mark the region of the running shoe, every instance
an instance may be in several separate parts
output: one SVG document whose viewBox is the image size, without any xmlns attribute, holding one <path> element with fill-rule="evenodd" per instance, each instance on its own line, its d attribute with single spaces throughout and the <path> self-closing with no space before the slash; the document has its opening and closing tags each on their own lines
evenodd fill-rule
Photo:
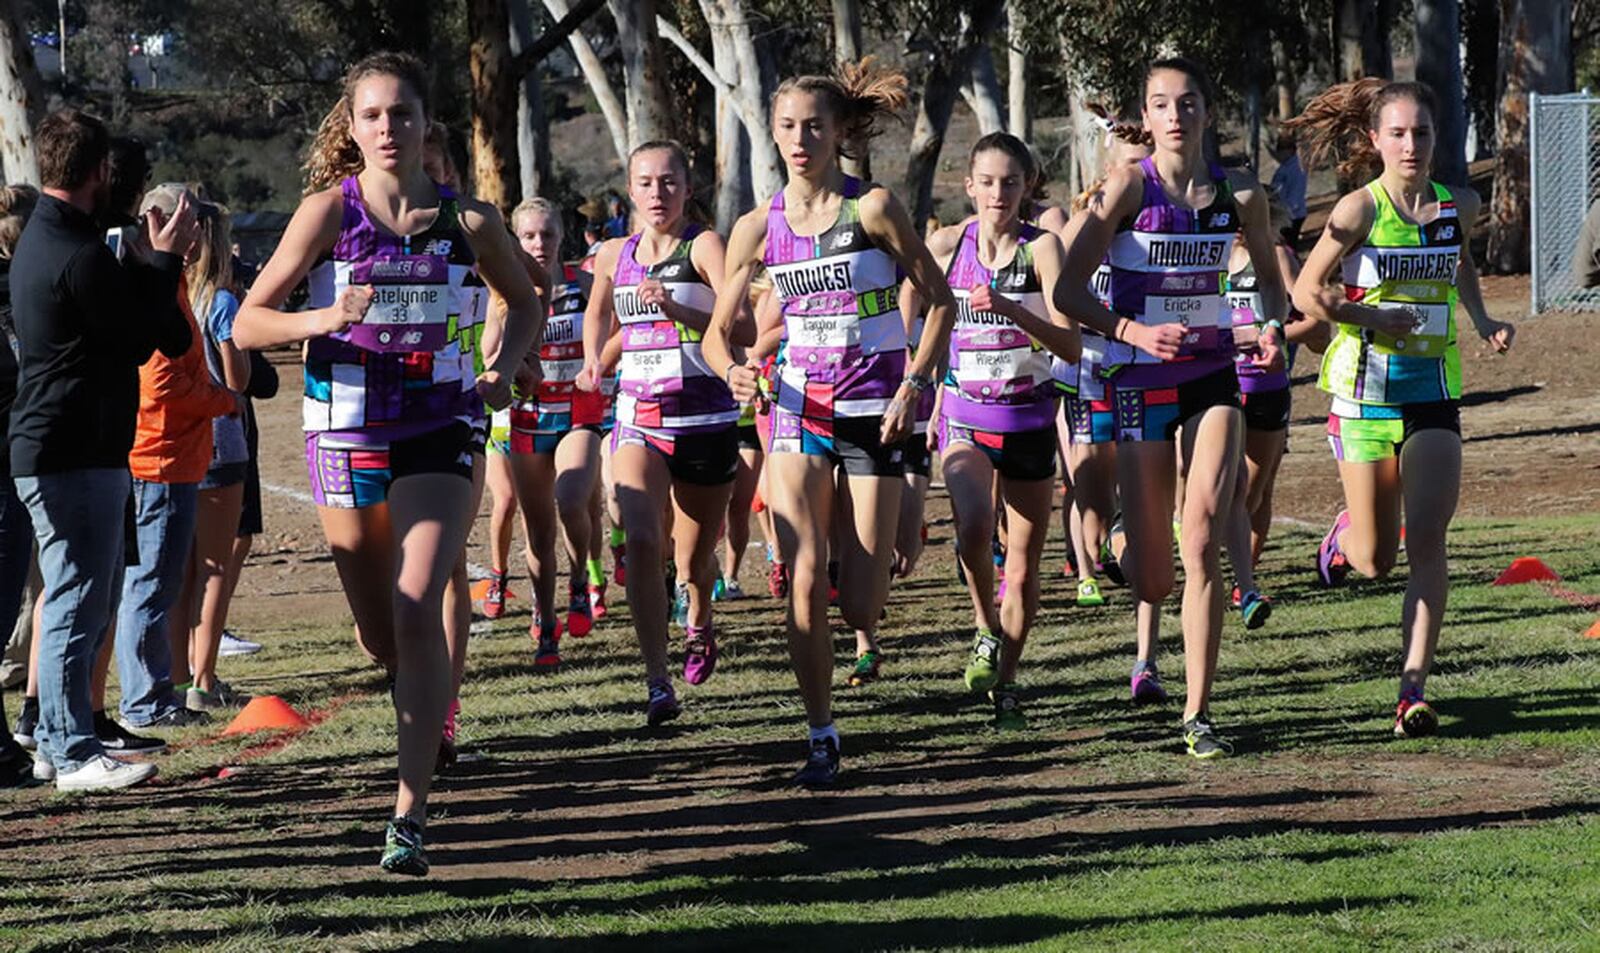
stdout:
<svg viewBox="0 0 1600 953">
<path fill-rule="evenodd" d="M 569 584 L 569 605 L 566 623 L 566 631 L 575 638 L 585 638 L 593 629 L 594 618 L 588 590 L 582 581 L 576 580 Z"/>
<path fill-rule="evenodd" d="M 694 626 L 686 626 L 685 660 L 683 672 L 686 683 L 699 686 L 709 679 L 714 672 L 718 655 L 713 626 L 709 624 L 703 628 Z"/>
<path fill-rule="evenodd" d="M 130 731 L 136 732 L 141 729 L 158 730 L 188 727 L 209 724 L 212 719 L 208 713 L 189 709 L 185 707 L 178 707 L 159 717 L 146 725 L 135 725 L 124 719 L 120 719 L 121 726 Z"/>
<path fill-rule="evenodd" d="M 690 609 L 690 598 L 689 587 L 687 583 L 676 583 L 672 590 L 671 613 L 672 622 L 680 626 L 686 627 Z"/>
<path fill-rule="evenodd" d="M 443 772 L 454 766 L 458 760 L 457 735 L 457 727 L 460 704 L 459 699 L 453 699 L 448 709 L 442 731 L 439 749 L 436 759 L 435 773 Z"/>
<path fill-rule="evenodd" d="M 976 632 L 970 658 L 965 670 L 964 677 L 967 688 L 974 692 L 986 692 L 994 688 L 999 678 L 998 670 L 1000 641 L 990 630 L 979 628 Z"/>
<path fill-rule="evenodd" d="M 620 586 L 625 586 L 626 570 L 626 542 L 619 544 L 614 544 L 610 546 L 613 559 L 613 577 Z"/>
<path fill-rule="evenodd" d="M 559 652 L 559 635 L 553 631 L 547 634 L 542 633 L 537 637 L 534 664 L 537 671 L 554 672 L 561 664 L 561 658 Z"/>
<path fill-rule="evenodd" d="M 1232 608 L 1237 609 L 1241 608 L 1242 595 L 1240 587 L 1236 585 L 1231 589 L 1230 604 Z"/>
<path fill-rule="evenodd" d="M 608 607 L 605 601 L 608 583 L 603 581 L 598 584 L 589 584 L 588 589 L 589 600 L 592 618 L 597 621 L 604 619 L 608 612 Z"/>
<path fill-rule="evenodd" d="M 1233 745 L 1218 735 L 1210 721 L 1208 713 L 1202 710 L 1183 724 L 1184 739 L 1189 754 L 1197 759 L 1206 760 L 1233 754 Z"/>
<path fill-rule="evenodd" d="M 263 646 L 259 643 L 241 638 L 224 628 L 220 639 L 218 653 L 218 657 L 232 657 L 253 655 L 261 650 Z"/>
<path fill-rule="evenodd" d="M 241 707 L 250 700 L 250 696 L 235 690 L 221 679 L 214 679 L 211 690 L 206 690 L 193 686 L 188 687 L 185 693 L 185 707 L 193 711 L 207 711 L 230 707 Z"/>
<path fill-rule="evenodd" d="M 712 602 L 723 601 L 726 584 L 724 578 L 719 575 L 714 581 L 712 592 Z"/>
<path fill-rule="evenodd" d="M 142 736 L 128 730 L 115 720 L 106 715 L 104 711 L 93 712 L 93 719 L 95 734 L 102 747 L 108 751 L 118 754 L 152 754 L 166 749 L 166 741 L 152 736 Z"/>
<path fill-rule="evenodd" d="M 655 727 L 677 718 L 681 713 L 681 707 L 677 700 L 670 679 L 653 679 L 648 683 L 647 712 L 647 726 Z"/>
<path fill-rule="evenodd" d="M 504 571 L 491 571 L 483 601 L 482 613 L 485 618 L 493 620 L 502 617 L 505 611 L 506 588 L 505 590 L 506 575 Z"/>
<path fill-rule="evenodd" d="M 1027 724 L 1022 708 L 1018 686 L 1014 683 L 997 686 L 989 695 L 994 707 L 993 726 L 1000 731 L 1017 731 L 1026 730 Z"/>
<path fill-rule="evenodd" d="M 1169 698 L 1162 685 L 1156 665 L 1152 662 L 1139 661 L 1135 665 L 1132 673 L 1130 686 L 1131 700 L 1136 704 L 1165 704 Z"/>
<path fill-rule="evenodd" d="M 837 744 L 831 736 L 811 740 L 807 761 L 794 777 L 794 782 L 801 787 L 827 787 L 835 784 L 840 761 L 840 757 Z"/>
<path fill-rule="evenodd" d="M 406 816 L 394 817 L 388 824 L 380 866 L 387 872 L 413 876 L 424 876 L 429 872 L 430 866 L 424 849 L 422 828 L 417 822 Z"/>
<path fill-rule="evenodd" d="M 18 745 L 12 744 L 0 754 L 0 790 L 30 787 L 37 785 L 43 780 L 34 778 L 34 759 Z"/>
<path fill-rule="evenodd" d="M 1341 510 L 1319 546 L 1316 561 L 1318 580 L 1323 587 L 1332 588 L 1342 584 L 1349 571 L 1349 565 L 1347 559 L 1340 549 L 1338 543 L 1338 537 L 1350 524 L 1349 510 Z"/>
<path fill-rule="evenodd" d="M 997 530 L 992 537 L 991 544 L 991 551 L 993 563 L 997 569 L 1003 568 L 1005 560 L 1005 548 Z"/>
<path fill-rule="evenodd" d="M 769 593 L 774 599 L 786 599 L 789 591 L 789 577 L 786 565 L 780 562 L 774 562 L 770 564 L 768 579 Z"/>
<path fill-rule="evenodd" d="M 1394 732 L 1399 737 L 1424 737 L 1434 734 L 1438 727 L 1438 717 L 1434 710 L 1419 696 L 1401 699 L 1397 707 Z"/>
<path fill-rule="evenodd" d="M 858 687 L 877 681 L 880 676 L 880 670 L 884 655 L 879 650 L 870 649 L 858 656 L 853 670 L 848 679 L 848 685 Z"/>
<path fill-rule="evenodd" d="M 1271 615 L 1273 606 L 1271 600 L 1255 590 L 1251 590 L 1242 594 L 1237 604 L 1245 623 L 1247 629 L 1252 630 L 1259 629 L 1267 622 Z"/>
<path fill-rule="evenodd" d="M 724 601 L 737 601 L 746 598 L 746 594 L 743 591 L 737 579 L 729 579 L 722 581 L 722 592 L 721 599 Z"/>
<path fill-rule="evenodd" d="M 1089 577 L 1078 581 L 1076 603 L 1080 607 L 1096 607 L 1104 605 L 1106 601 L 1095 578 Z"/>
</svg>

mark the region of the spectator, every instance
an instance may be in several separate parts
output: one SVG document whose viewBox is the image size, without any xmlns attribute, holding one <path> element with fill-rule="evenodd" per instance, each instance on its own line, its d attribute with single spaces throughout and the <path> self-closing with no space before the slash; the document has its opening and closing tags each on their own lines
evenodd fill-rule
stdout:
<svg viewBox="0 0 1600 953">
<path fill-rule="evenodd" d="M 1581 288 L 1600 288 L 1600 200 L 1597 200 L 1590 208 L 1584 220 L 1574 255 L 1573 267 L 1573 278 Z"/>
<path fill-rule="evenodd" d="M 192 344 L 179 354 L 156 354 L 140 370 L 140 397 L 137 431 L 127 463 L 132 479 L 138 564 L 127 566 L 117 620 L 116 656 L 121 692 L 121 725 L 129 731 L 181 727 L 207 719 L 206 715 L 189 711 L 172 678 L 175 660 L 186 670 L 189 613 L 178 606 L 195 532 L 199 485 L 212 458 L 212 417 L 240 412 L 241 397 L 212 381 L 186 289 L 181 288 L 173 297 L 155 307 L 166 314 L 176 314 L 191 336 Z M 217 215 L 216 207 L 199 202 L 183 185 L 167 182 L 147 192 L 140 211 L 169 217 L 181 207 L 193 207 L 196 217 L 209 221 Z M 149 252 L 142 240 L 133 243 L 129 256 L 141 258 Z M 183 249 L 186 258 L 193 256 L 193 239 Z M 197 221 L 190 231 L 197 233 L 203 226 Z"/>
<path fill-rule="evenodd" d="M 38 629 L 40 706 L 35 777 L 55 781 L 60 790 L 113 789 L 140 783 L 157 773 L 154 765 L 127 762 L 107 755 L 94 730 L 90 694 L 92 660 L 107 628 L 122 566 L 124 514 L 130 486 L 128 462 L 138 411 L 138 369 L 158 348 L 166 355 L 183 354 L 193 342 L 190 330 L 170 309 L 181 271 L 181 251 L 193 243 L 195 214 L 186 200 L 169 217 L 153 210 L 145 220 L 145 237 L 151 251 L 146 261 L 122 266 L 106 246 L 97 216 L 107 205 L 109 135 L 100 120 L 73 109 L 46 116 L 35 135 L 44 195 L 18 242 L 12 265 L 12 297 L 20 370 L 16 400 L 10 418 L 10 470 L 33 522 L 44 586 Z"/>
<path fill-rule="evenodd" d="M 1307 216 L 1307 176 L 1301 164 L 1296 140 L 1291 134 L 1280 133 L 1272 153 L 1278 164 L 1270 183 L 1289 211 L 1290 222 L 1281 232 L 1291 248 L 1295 247 L 1300 235 L 1301 228 Z"/>
<path fill-rule="evenodd" d="M 183 664 L 191 676 L 184 705 L 191 710 L 200 711 L 241 704 L 247 699 L 217 677 L 216 666 L 230 599 L 228 573 L 239 530 L 250 453 L 243 414 L 223 414 L 211 420 L 212 450 L 210 465 L 199 485 L 193 551 L 187 564 L 180 622 L 173 630 L 184 637 L 181 644 L 174 643 L 174 672 Z M 202 332 L 205 362 L 212 384 L 243 394 L 248 388 L 251 363 L 248 356 L 232 344 L 232 325 L 239 306 L 233 284 L 230 219 L 226 209 L 213 205 L 217 213 L 200 219 L 200 238 L 185 268 L 185 282 L 192 315 L 205 317 Z"/>
<path fill-rule="evenodd" d="M 6 429 L 16 390 L 18 369 L 9 290 L 9 264 L 19 236 L 38 199 L 38 191 L 30 186 L 18 185 L 0 188 L 0 328 L 6 336 L 5 346 L 0 348 L 0 633 L 10 629 L 18 617 L 33 555 L 33 534 L 31 520 L 18 497 L 9 470 Z M 0 695 L 0 789 L 33 784 L 32 759 L 11 735 Z"/>
</svg>

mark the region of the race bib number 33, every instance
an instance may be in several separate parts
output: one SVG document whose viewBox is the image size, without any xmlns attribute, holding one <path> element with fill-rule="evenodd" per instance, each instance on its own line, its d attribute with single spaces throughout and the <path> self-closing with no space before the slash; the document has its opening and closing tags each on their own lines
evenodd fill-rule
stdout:
<svg viewBox="0 0 1600 953">
<path fill-rule="evenodd" d="M 369 349 L 381 351 L 438 351 L 445 345 L 452 308 L 448 263 L 441 255 L 395 256 L 373 261 L 355 269 L 352 276 L 353 283 L 371 285 L 374 295 L 363 322 L 350 328 L 351 341 Z"/>
</svg>

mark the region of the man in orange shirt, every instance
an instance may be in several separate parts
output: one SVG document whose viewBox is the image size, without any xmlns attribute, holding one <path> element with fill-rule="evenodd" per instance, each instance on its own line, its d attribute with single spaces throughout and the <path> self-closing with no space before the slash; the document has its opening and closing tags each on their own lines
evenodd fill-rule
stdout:
<svg viewBox="0 0 1600 953">
<path fill-rule="evenodd" d="M 139 562 L 125 570 L 115 645 L 120 683 L 122 724 L 129 730 L 177 727 L 208 720 L 206 715 L 189 711 L 171 681 L 172 658 L 168 632 L 169 618 L 179 598 L 195 530 L 198 485 L 208 469 L 212 454 L 212 418 L 241 412 L 242 398 L 214 382 L 205 363 L 200 332 L 181 286 L 171 307 L 181 310 L 192 335 L 192 345 L 176 359 L 157 352 L 140 370 L 140 406 L 134 443 L 129 456 Z M 152 207 L 170 215 L 187 191 L 182 185 L 167 183 L 150 190 L 141 205 L 141 216 Z M 189 202 L 202 218 L 217 211 L 189 193 Z M 187 626 L 187 613 L 178 613 L 178 624 Z"/>
</svg>

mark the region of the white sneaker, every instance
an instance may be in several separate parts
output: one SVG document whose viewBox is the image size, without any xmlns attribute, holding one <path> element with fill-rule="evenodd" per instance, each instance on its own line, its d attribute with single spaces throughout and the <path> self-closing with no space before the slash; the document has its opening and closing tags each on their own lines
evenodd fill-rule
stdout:
<svg viewBox="0 0 1600 953">
<path fill-rule="evenodd" d="M 225 629 L 220 638 L 218 653 L 218 657 L 247 656 L 258 652 L 263 648 L 261 644 L 238 637 Z"/>
<path fill-rule="evenodd" d="M 130 762 L 102 754 L 88 760 L 72 772 L 54 772 L 57 791 L 78 791 L 111 790 L 130 787 L 148 780 L 157 774 L 157 768 L 154 764 Z"/>
<path fill-rule="evenodd" d="M 47 782 L 54 781 L 57 776 L 57 772 L 53 764 L 40 755 L 35 754 L 33 765 L 33 777 L 36 781 Z"/>
</svg>

